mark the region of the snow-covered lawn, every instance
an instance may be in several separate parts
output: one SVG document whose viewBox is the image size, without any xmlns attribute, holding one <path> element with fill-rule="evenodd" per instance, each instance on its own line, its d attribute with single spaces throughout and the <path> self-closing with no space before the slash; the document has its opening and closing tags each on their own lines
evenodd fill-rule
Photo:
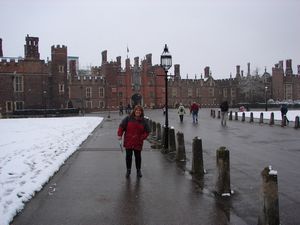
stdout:
<svg viewBox="0 0 300 225">
<path fill-rule="evenodd" d="M 8 225 L 15 215 L 24 207 L 24 203 L 33 197 L 35 193 L 40 190 L 49 179 L 60 167 L 66 160 L 101 122 L 104 119 L 100 117 L 68 117 L 66 118 L 45 118 L 23 119 L 1 119 L 0 122 L 1 133 L 0 138 L 0 225 Z"/>
</svg>

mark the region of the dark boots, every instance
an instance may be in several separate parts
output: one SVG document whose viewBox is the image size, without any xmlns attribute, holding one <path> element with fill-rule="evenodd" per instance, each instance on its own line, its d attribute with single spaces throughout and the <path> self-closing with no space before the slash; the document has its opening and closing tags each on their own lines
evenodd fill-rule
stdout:
<svg viewBox="0 0 300 225">
<path fill-rule="evenodd" d="M 126 178 L 129 178 L 131 173 L 131 170 L 129 169 L 127 169 L 126 176 Z"/>
<path fill-rule="evenodd" d="M 137 170 L 137 177 L 139 178 L 143 177 L 142 176 L 141 170 Z"/>
<path fill-rule="evenodd" d="M 129 169 L 127 169 L 126 176 L 126 178 L 129 178 L 131 173 L 131 170 Z M 137 177 L 139 178 L 143 177 L 142 176 L 141 170 L 137 170 Z"/>
</svg>

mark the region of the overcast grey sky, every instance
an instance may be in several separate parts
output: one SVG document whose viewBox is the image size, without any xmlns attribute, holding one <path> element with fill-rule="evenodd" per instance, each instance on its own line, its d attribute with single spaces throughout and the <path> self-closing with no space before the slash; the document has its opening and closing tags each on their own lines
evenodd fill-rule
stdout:
<svg viewBox="0 0 300 225">
<path fill-rule="evenodd" d="M 195 73 L 199 78 L 205 66 L 210 66 L 214 78 L 229 78 L 230 73 L 235 74 L 235 65 L 241 65 L 241 70 L 247 71 L 247 63 L 251 62 L 251 72 L 258 68 L 261 74 L 266 67 L 271 74 L 271 68 L 280 60 L 293 59 L 293 72 L 297 74 L 296 65 L 300 64 L 300 0 L 295 0 L 25 0 L 0 0 L 0 35 L 2 39 L 4 56 L 24 56 L 25 35 L 39 37 L 39 50 L 42 59 L 50 58 L 52 45 L 67 45 L 69 56 L 78 56 L 80 61 L 80 67 L 97 66 L 101 65 L 101 51 L 108 50 L 108 60 L 114 60 L 118 56 L 122 56 L 122 66 L 124 66 L 128 46 L 132 64 L 133 58 L 137 56 L 143 59 L 147 53 L 152 53 L 152 64 L 159 64 L 161 53 L 166 42 L 173 57 L 173 64 L 180 64 L 181 75 L 184 79 L 188 73 L 190 78 L 194 78 Z M 169 70 L 173 73 L 174 67 Z"/>
</svg>

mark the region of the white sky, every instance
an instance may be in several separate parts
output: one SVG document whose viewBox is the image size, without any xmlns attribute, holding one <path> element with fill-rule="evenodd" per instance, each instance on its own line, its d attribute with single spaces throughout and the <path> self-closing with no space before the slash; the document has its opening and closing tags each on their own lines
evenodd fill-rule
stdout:
<svg viewBox="0 0 300 225">
<path fill-rule="evenodd" d="M 246 73 L 247 69 L 247 63 L 251 62 L 251 72 L 258 68 L 261 74 L 266 66 L 269 73 L 273 66 L 280 60 L 293 59 L 293 72 L 297 74 L 296 65 L 300 64 L 299 42 L 300 38 L 300 0 L 294 0 L 134 0 L 12 0 L 8 1 L 2 0 L 0 4 L 1 11 L 0 16 L 1 25 L 0 36 L 3 40 L 3 50 L 4 56 L 24 56 L 25 35 L 40 37 L 39 48 L 42 60 L 51 56 L 51 45 L 63 44 L 67 46 L 69 55 L 79 57 L 81 67 L 101 65 L 101 51 L 108 50 L 108 60 L 115 60 L 116 56 L 121 56 L 123 67 L 126 56 L 126 48 L 129 47 L 129 55 L 132 64 L 134 57 L 144 58 L 146 54 L 152 53 L 152 64 L 159 64 L 160 55 L 166 42 L 173 57 L 173 64 L 181 64 L 181 75 L 184 79 L 188 73 L 190 79 L 203 73 L 205 66 L 210 66 L 214 78 L 229 78 L 230 73 L 235 74 L 235 65 L 241 65 L 241 69 Z M 173 75 L 174 67 L 170 70 Z"/>
<path fill-rule="evenodd" d="M 0 211 L 1 225 L 8 225 L 18 211 L 22 210 L 25 202 L 29 201 L 33 197 L 35 192 L 41 190 L 43 186 L 63 164 L 66 160 L 90 134 L 103 119 L 100 117 L 66 117 L 64 118 L 46 118 L 24 119 L 0 119 L 0 125 L 1 129 L 6 131 L 1 133 L 0 138 Z M 289 110 L 287 116 L 290 121 L 294 121 L 296 116 L 300 116 L 300 111 Z M 281 116 L 280 111 L 274 111 L 274 120 L 281 120 Z M 49 190 L 48 194 L 51 195 L 55 192 L 55 182 Z M 264 112 L 264 118 L 269 119 L 272 111 Z M 259 118 L 261 112 L 255 111 L 253 114 L 254 118 Z M 244 116 L 249 117 L 251 112 L 246 112 Z"/>
</svg>

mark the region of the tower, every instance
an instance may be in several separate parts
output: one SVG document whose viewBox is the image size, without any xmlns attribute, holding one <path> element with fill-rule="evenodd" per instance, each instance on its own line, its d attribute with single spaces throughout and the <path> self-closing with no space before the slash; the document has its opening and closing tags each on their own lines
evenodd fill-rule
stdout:
<svg viewBox="0 0 300 225">
<path fill-rule="evenodd" d="M 39 49 L 38 51 L 38 46 L 39 38 L 37 37 L 30 37 L 27 33 L 26 40 L 26 44 L 24 45 L 25 59 L 34 60 L 39 60 L 40 58 Z"/>
<path fill-rule="evenodd" d="M 58 45 L 56 46 L 52 46 L 51 49 L 51 72 L 50 83 L 51 81 L 50 93 L 51 103 L 52 103 L 51 107 L 56 108 L 63 108 L 67 106 L 68 87 L 67 84 L 67 64 L 68 66 L 67 59 L 67 47 L 63 45 L 62 46 Z"/>
</svg>

